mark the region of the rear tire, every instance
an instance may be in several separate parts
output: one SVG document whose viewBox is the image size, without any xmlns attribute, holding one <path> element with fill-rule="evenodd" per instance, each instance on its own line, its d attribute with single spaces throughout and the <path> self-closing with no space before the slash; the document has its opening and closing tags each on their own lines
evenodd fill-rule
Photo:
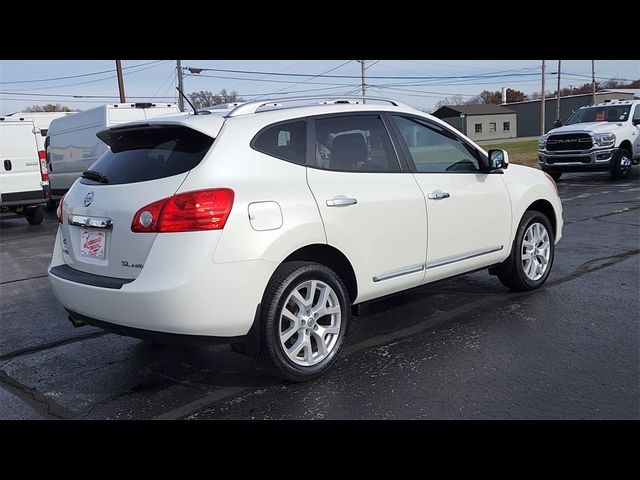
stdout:
<svg viewBox="0 0 640 480">
<path fill-rule="evenodd" d="M 631 169 L 632 163 L 632 157 L 631 152 L 622 148 L 618 149 L 615 155 L 614 166 L 611 172 L 611 178 L 617 180 L 626 178 L 629 174 Z"/>
<path fill-rule="evenodd" d="M 509 258 L 495 268 L 495 272 L 503 285 L 515 291 L 529 291 L 541 287 L 547 279 L 553 264 L 555 253 L 554 235 L 550 220 L 542 213 L 534 210 L 525 212 L 517 229 Z"/>
<path fill-rule="evenodd" d="M 329 268 L 321 264 L 309 262 L 286 262 L 277 269 L 268 285 L 263 298 L 260 328 L 260 349 L 256 357 L 261 366 L 270 373 L 290 382 L 303 382 L 318 378 L 334 364 L 343 347 L 351 316 L 350 302 L 346 286 L 337 274 Z"/>
<path fill-rule="evenodd" d="M 40 205 L 35 207 L 29 207 L 25 209 L 25 218 L 29 224 L 34 225 L 41 224 L 44 218 L 44 213 L 45 209 L 43 205 Z"/>
<path fill-rule="evenodd" d="M 45 206 L 45 210 L 48 212 L 51 212 L 56 211 L 57 206 L 57 202 L 55 200 L 51 199 L 49 199 L 46 204 Z"/>
</svg>

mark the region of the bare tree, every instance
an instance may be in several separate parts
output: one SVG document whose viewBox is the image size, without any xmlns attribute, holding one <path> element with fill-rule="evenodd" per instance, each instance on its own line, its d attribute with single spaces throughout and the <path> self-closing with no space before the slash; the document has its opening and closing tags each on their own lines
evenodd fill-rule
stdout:
<svg viewBox="0 0 640 480">
<path fill-rule="evenodd" d="M 466 105 L 471 104 L 484 103 L 480 101 L 480 97 L 474 97 L 466 98 L 462 95 L 453 95 L 455 96 L 445 98 L 437 102 L 435 106 L 436 110 L 444 106 Z"/>
<path fill-rule="evenodd" d="M 191 101 L 197 109 L 208 107 L 221 104 L 243 101 L 243 99 L 238 97 L 238 93 L 235 91 L 228 92 L 225 88 L 214 94 L 210 91 L 196 91 L 189 94 L 189 97 Z"/>
<path fill-rule="evenodd" d="M 46 104 L 44 105 L 35 105 L 27 107 L 24 111 L 27 112 L 70 112 L 77 111 L 77 109 L 71 109 L 70 107 L 59 104 Z"/>
</svg>

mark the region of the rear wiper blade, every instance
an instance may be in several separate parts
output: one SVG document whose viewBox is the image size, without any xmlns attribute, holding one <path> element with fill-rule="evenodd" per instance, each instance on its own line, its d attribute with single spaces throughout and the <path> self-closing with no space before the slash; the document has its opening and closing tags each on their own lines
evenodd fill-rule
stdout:
<svg viewBox="0 0 640 480">
<path fill-rule="evenodd" d="M 84 178 L 102 183 L 107 184 L 109 183 L 109 179 L 103 174 L 100 172 L 93 170 L 87 170 L 82 173 L 82 178 Z"/>
</svg>

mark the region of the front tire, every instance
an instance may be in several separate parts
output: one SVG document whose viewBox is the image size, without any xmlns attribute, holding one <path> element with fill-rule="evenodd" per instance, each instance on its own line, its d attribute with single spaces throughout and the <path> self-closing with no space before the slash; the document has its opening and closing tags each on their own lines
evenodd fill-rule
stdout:
<svg viewBox="0 0 640 480">
<path fill-rule="evenodd" d="M 261 366 L 270 373 L 291 382 L 301 382 L 316 379 L 329 369 L 335 362 L 343 347 L 351 316 L 349 296 L 345 285 L 338 275 L 331 269 L 321 264 L 309 262 L 286 262 L 279 267 L 270 281 L 263 298 L 260 328 L 261 341 L 257 359 Z"/>
<path fill-rule="evenodd" d="M 25 217 L 27 221 L 30 225 L 34 225 L 41 224 L 44 218 L 44 205 L 33 207 L 29 207 L 25 209 Z"/>
<path fill-rule="evenodd" d="M 616 153 L 616 157 L 614 161 L 614 166 L 611 171 L 611 175 L 612 179 L 622 179 L 626 178 L 629 174 L 631 169 L 632 163 L 632 157 L 631 152 L 621 147 Z"/>
<path fill-rule="evenodd" d="M 527 211 L 523 216 L 517 229 L 510 257 L 496 268 L 497 276 L 503 285 L 515 291 L 527 291 L 536 289 L 542 286 L 548 277 L 552 266 L 555 254 L 554 234 L 550 221 L 543 213 L 536 211 Z"/>
</svg>

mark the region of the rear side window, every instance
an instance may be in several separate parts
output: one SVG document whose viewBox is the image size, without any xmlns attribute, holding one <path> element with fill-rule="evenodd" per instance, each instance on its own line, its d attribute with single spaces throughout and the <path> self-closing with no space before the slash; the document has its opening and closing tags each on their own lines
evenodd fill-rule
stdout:
<svg viewBox="0 0 640 480">
<path fill-rule="evenodd" d="M 306 122 L 302 120 L 277 124 L 266 129 L 259 133 L 252 143 L 252 147 L 256 150 L 271 156 L 302 165 L 306 164 Z"/>
<path fill-rule="evenodd" d="M 189 171 L 199 164 L 214 142 L 213 138 L 186 127 L 185 126 L 154 126 L 108 130 L 98 133 L 98 137 L 110 147 L 90 168 L 106 177 L 102 183 L 115 184 L 122 184 L 149 181 L 180 174 Z M 81 183 L 96 183 L 92 180 L 82 178 Z"/>
<path fill-rule="evenodd" d="M 371 172 L 400 172 L 400 166 L 387 131 L 380 115 L 367 115 L 341 116 L 320 118 L 315 120 L 316 139 L 315 150 L 315 166 L 325 169 L 340 171 Z"/>
</svg>

